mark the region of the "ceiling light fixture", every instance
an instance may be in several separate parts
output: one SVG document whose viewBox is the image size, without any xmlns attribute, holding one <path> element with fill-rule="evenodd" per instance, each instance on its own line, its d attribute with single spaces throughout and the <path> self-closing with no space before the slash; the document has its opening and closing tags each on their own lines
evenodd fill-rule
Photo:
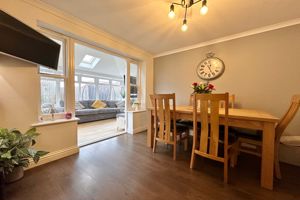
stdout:
<svg viewBox="0 0 300 200">
<path fill-rule="evenodd" d="M 187 18 L 186 20 L 187 14 L 187 9 L 198 3 L 202 2 L 202 5 L 200 10 L 200 14 L 203 15 L 207 14 L 208 10 L 207 4 L 207 0 L 186 0 L 181 0 L 181 3 L 172 3 L 170 7 L 170 11 L 168 15 L 170 19 L 173 19 L 175 16 L 175 5 L 183 7 L 185 9 L 185 13 L 183 23 L 181 27 L 181 29 L 183 32 L 187 31 L 188 28 L 187 23 Z"/>
</svg>

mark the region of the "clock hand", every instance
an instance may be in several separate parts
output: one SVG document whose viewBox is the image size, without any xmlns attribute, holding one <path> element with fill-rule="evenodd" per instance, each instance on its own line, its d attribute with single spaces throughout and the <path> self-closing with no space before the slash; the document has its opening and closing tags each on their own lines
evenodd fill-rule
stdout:
<svg viewBox="0 0 300 200">
<path fill-rule="evenodd" d="M 213 74 L 212 70 L 211 69 L 210 65 L 208 65 L 209 71 Z"/>
</svg>

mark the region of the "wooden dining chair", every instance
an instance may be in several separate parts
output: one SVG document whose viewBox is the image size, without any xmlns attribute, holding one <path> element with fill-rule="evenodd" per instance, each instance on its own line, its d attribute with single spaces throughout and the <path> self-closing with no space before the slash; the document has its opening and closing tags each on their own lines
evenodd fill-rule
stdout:
<svg viewBox="0 0 300 200">
<path fill-rule="evenodd" d="M 150 97 L 154 107 L 154 140 L 153 151 L 155 154 L 157 142 L 164 142 L 162 143 L 173 145 L 173 159 L 176 160 L 177 140 L 181 141 L 184 140 L 184 147 L 186 151 L 188 144 L 188 129 L 180 127 L 177 127 L 176 122 L 176 110 L 175 93 L 171 94 L 158 94 L 150 95 Z"/>
<path fill-rule="evenodd" d="M 194 125 L 193 130 L 195 134 L 193 140 L 193 147 L 191 157 L 190 168 L 194 168 L 195 158 L 196 155 L 199 155 L 203 157 L 224 163 L 224 182 L 227 183 L 228 181 L 228 168 L 229 160 L 232 154 L 231 150 L 234 143 L 229 144 L 228 123 L 228 107 L 229 97 L 228 92 L 224 94 L 194 94 L 193 113 L 193 119 Z M 222 114 L 222 118 L 220 118 L 220 101 L 224 101 L 224 113 Z M 198 124 L 199 120 L 201 123 L 201 127 L 199 135 L 198 133 Z M 224 133 L 220 129 L 220 124 L 224 125 Z M 223 147 L 223 151 L 220 147 Z M 197 105 L 200 103 L 200 106 Z"/>
<path fill-rule="evenodd" d="M 229 108 L 235 108 L 235 95 L 234 94 L 230 94 L 229 97 Z M 220 108 L 224 108 L 225 106 L 225 102 L 224 101 L 220 101 Z"/>
<path fill-rule="evenodd" d="M 275 172 L 276 178 L 281 179 L 281 175 L 279 161 L 279 150 L 280 140 L 284 131 L 292 120 L 296 114 L 299 109 L 300 105 L 300 95 L 294 95 L 292 98 L 291 103 L 289 108 L 285 114 L 281 119 L 277 125 L 275 129 L 275 153 L 274 162 Z M 258 156 L 261 156 L 262 145 L 262 141 L 261 140 L 253 139 L 247 137 L 243 137 L 243 133 L 239 133 L 238 139 L 237 152 L 243 152 L 251 154 Z M 237 158 L 235 158 L 235 163 L 237 160 Z M 238 155 L 237 153 L 236 156 Z"/>
</svg>

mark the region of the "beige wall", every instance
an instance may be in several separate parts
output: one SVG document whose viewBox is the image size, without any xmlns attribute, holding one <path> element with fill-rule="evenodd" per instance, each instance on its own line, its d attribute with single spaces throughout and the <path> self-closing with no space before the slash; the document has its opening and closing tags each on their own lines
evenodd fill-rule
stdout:
<svg viewBox="0 0 300 200">
<path fill-rule="evenodd" d="M 38 20 L 70 33 L 72 33 L 114 51 L 132 58 L 138 59 L 142 65 L 142 69 L 144 73 L 142 82 L 146 84 L 146 89 L 143 96 L 148 96 L 148 92 L 152 93 L 153 87 L 153 59 L 152 55 L 129 44 L 118 38 L 116 38 L 88 24 L 38 1 L 26 0 L 14 0 L 4 1 L 0 0 L 0 8 L 9 14 L 15 17 L 35 29 L 40 29 L 37 25 Z M 23 131 L 30 128 L 31 124 L 38 122 L 40 92 L 39 77 L 36 65 L 1 55 L 0 58 L 0 127 L 17 128 Z M 69 122 L 65 124 L 57 124 L 38 127 L 38 129 L 42 134 L 38 141 L 37 147 L 44 150 L 52 152 L 43 163 L 77 152 L 77 123 L 73 122 Z M 74 77 L 70 76 L 66 83 L 68 111 L 73 111 L 74 105 L 74 95 Z M 70 66 L 71 71 L 74 68 Z"/>
<path fill-rule="evenodd" d="M 37 66 L 0 54 L 0 127 L 16 128 L 20 129 L 24 131 L 29 128 L 31 124 L 37 121 L 39 100 L 38 92 L 40 87 L 39 82 L 39 77 L 37 73 Z"/>
<path fill-rule="evenodd" d="M 176 92 L 177 104 L 187 104 L 189 96 L 192 92 L 190 86 L 192 82 L 200 81 L 196 74 L 196 68 L 199 62 L 204 59 L 207 52 L 213 52 L 224 61 L 226 66 L 225 73 L 217 80 L 212 82 L 217 88 L 216 92 L 229 92 L 236 95 L 238 106 L 246 108 L 261 109 L 270 112 L 276 116 L 281 117 L 289 106 L 291 96 L 294 94 L 300 94 L 300 25 L 294 26 L 250 36 L 196 49 L 154 59 L 154 84 L 155 92 L 160 93 L 165 93 Z M 295 135 L 300 135 L 300 111 L 294 120 L 288 128 L 286 134 Z"/>
</svg>

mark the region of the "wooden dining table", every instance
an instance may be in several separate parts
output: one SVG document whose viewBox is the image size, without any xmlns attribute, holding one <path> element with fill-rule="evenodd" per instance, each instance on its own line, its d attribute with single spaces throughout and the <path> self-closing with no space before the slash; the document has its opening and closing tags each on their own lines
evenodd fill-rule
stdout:
<svg viewBox="0 0 300 200">
<path fill-rule="evenodd" d="M 232 127 L 247 128 L 247 129 L 260 130 L 262 131 L 262 150 L 261 173 L 261 187 L 271 190 L 273 190 L 274 165 L 275 131 L 276 124 L 279 122 L 279 118 L 276 117 L 266 112 L 260 110 L 242 109 L 229 109 L 229 114 L 228 116 L 229 120 L 228 125 Z M 153 144 L 154 124 L 154 120 L 153 116 L 154 114 L 154 108 L 148 108 L 147 135 L 147 146 L 152 148 Z M 176 106 L 176 119 L 193 120 L 193 106 Z M 224 109 L 220 109 L 220 124 L 224 123 L 224 120 L 222 120 L 222 115 L 224 115 Z"/>
</svg>

